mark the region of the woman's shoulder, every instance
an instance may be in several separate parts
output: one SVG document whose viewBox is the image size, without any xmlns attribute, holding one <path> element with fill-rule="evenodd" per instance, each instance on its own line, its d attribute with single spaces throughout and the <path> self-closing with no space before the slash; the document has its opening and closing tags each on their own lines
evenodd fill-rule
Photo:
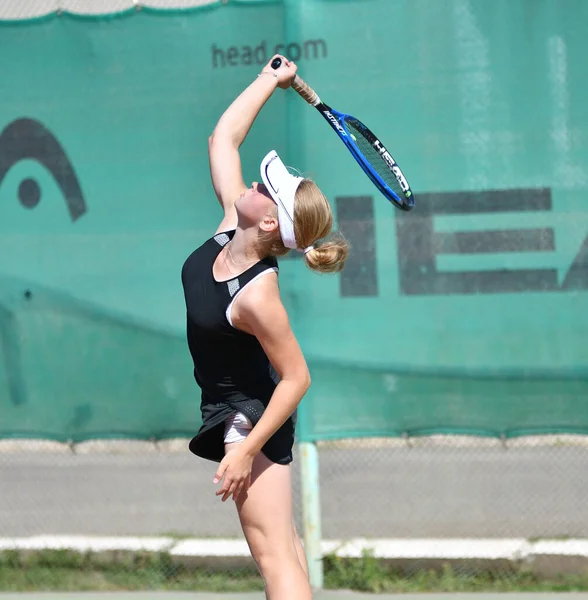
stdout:
<svg viewBox="0 0 588 600">
<path fill-rule="evenodd" d="M 196 248 L 196 252 L 205 250 L 210 249 L 215 252 L 226 245 L 234 236 L 235 230 L 224 230 L 215 232 L 214 234 L 206 239 Z"/>
<path fill-rule="evenodd" d="M 217 242 L 219 245 L 223 246 L 230 241 L 233 237 L 235 233 L 235 228 L 231 229 L 218 229 L 211 238 L 208 239 L 205 243 L 213 241 Z"/>
<path fill-rule="evenodd" d="M 229 230 L 225 231 L 217 232 L 216 233 L 202 242 L 189 254 L 185 260 L 181 271 L 184 272 L 195 265 L 201 264 L 202 260 L 206 261 L 207 257 L 211 260 L 217 255 L 218 251 L 231 240 L 236 230 Z"/>
<path fill-rule="evenodd" d="M 259 263 L 262 267 L 279 269 L 279 264 L 277 258 L 277 257 L 269 255 L 259 261 L 261 262 Z"/>
<path fill-rule="evenodd" d="M 263 312 L 268 306 L 276 302 L 281 303 L 279 287 L 278 285 L 277 272 L 270 269 L 266 269 L 262 271 L 264 276 L 258 276 L 253 278 L 243 291 L 239 299 L 241 306 L 247 306 L 251 312 Z"/>
</svg>

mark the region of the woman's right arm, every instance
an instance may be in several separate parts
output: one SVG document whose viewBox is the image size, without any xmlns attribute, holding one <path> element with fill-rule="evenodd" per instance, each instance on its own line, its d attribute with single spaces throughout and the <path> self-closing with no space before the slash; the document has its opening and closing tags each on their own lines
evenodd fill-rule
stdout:
<svg viewBox="0 0 588 600">
<path fill-rule="evenodd" d="M 258 77 L 233 101 L 220 118 L 208 142 L 211 178 L 216 195 L 224 211 L 223 223 L 226 229 L 236 225 L 236 216 L 234 208 L 235 201 L 246 188 L 243 178 L 239 149 L 261 109 L 277 87 L 288 88 L 293 81 L 297 68 L 295 64 L 282 57 L 282 66 L 275 70 L 271 68 L 271 62 L 262 70 L 262 74 Z"/>
</svg>

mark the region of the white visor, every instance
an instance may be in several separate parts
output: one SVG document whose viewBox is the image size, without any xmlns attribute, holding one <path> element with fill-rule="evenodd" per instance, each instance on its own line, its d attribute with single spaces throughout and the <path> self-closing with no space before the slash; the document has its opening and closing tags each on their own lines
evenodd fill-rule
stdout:
<svg viewBox="0 0 588 600">
<path fill-rule="evenodd" d="M 261 177 L 263 182 L 278 208 L 278 219 L 281 238 L 286 247 L 292 249 L 298 249 L 294 231 L 294 204 L 296 191 L 303 178 L 292 175 L 273 149 L 263 159 L 260 166 Z"/>
</svg>

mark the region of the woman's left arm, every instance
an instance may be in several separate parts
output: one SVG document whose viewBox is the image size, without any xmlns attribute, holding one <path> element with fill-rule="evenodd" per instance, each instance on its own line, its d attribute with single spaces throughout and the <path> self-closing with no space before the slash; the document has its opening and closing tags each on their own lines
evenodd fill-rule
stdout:
<svg viewBox="0 0 588 600">
<path fill-rule="evenodd" d="M 237 448 L 227 454 L 220 464 L 215 477 L 215 484 L 224 476 L 225 480 L 216 495 L 224 495 L 223 501 L 232 494 L 236 499 L 247 483 L 247 476 L 243 477 L 244 468 L 240 465 L 249 465 L 265 444 L 293 413 L 307 391 L 311 383 L 310 374 L 302 352 L 290 325 L 288 316 L 280 297 L 276 276 L 268 275 L 263 277 L 240 296 L 234 307 L 233 322 L 238 327 L 257 337 L 269 360 L 280 376 L 280 380 L 261 418 L 245 439 Z M 236 467 L 235 472 L 231 469 L 231 462 Z"/>
</svg>

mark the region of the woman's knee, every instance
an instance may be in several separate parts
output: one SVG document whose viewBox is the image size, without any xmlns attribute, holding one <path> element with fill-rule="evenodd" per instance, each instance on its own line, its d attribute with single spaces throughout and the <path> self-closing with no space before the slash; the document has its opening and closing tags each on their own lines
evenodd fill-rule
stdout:
<svg viewBox="0 0 588 600">
<path fill-rule="evenodd" d="M 284 570 L 284 567 L 290 563 L 294 565 L 298 564 L 298 557 L 294 544 L 286 543 L 277 544 L 268 540 L 268 543 L 259 543 L 251 547 L 252 555 L 257 566 L 264 578 L 270 577 L 275 574 L 277 575 Z"/>
</svg>

